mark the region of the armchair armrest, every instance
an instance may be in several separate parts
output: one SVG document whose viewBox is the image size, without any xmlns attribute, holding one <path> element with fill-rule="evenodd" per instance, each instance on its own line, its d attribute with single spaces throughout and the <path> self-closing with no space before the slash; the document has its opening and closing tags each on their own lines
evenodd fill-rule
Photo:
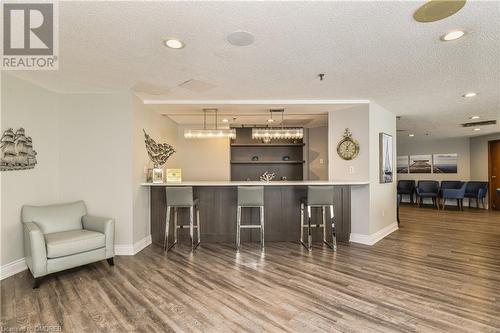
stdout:
<svg viewBox="0 0 500 333">
<path fill-rule="evenodd" d="M 98 232 L 105 234 L 106 246 L 106 258 L 112 258 L 114 255 L 114 219 L 110 218 L 86 215 L 82 217 L 82 223 L 84 229 Z"/>
<path fill-rule="evenodd" d="M 43 234 L 41 230 L 38 225 L 32 222 L 23 223 L 24 248 L 25 256 L 26 263 L 35 278 L 43 276 L 47 274 L 47 256 L 45 239 Z"/>
<path fill-rule="evenodd" d="M 486 195 L 487 189 L 483 188 L 480 188 L 478 191 L 478 195 L 477 197 L 481 199 L 482 198 L 486 197 Z"/>
</svg>

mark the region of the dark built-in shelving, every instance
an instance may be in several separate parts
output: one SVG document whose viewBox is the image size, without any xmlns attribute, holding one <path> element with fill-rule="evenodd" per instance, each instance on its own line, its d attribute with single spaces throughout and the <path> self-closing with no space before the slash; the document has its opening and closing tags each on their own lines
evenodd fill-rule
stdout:
<svg viewBox="0 0 500 333">
<path fill-rule="evenodd" d="M 291 160 L 285 161 L 255 161 L 249 160 L 251 161 L 231 161 L 232 164 L 301 164 L 305 162 L 303 161 L 289 161 Z"/>
<path fill-rule="evenodd" d="M 251 128 L 236 128 L 236 139 L 232 140 L 230 145 L 231 157 L 231 180 L 239 181 L 244 180 L 259 180 L 259 177 L 266 171 L 277 174 L 275 180 L 279 180 L 284 177 L 288 180 L 303 180 L 303 169 L 305 161 L 303 159 L 303 152 L 305 144 L 302 140 L 296 140 L 286 139 L 274 140 L 267 144 L 251 138 Z M 251 160 L 256 156 L 259 160 Z M 287 156 L 288 160 L 283 160 L 284 156 Z"/>
</svg>

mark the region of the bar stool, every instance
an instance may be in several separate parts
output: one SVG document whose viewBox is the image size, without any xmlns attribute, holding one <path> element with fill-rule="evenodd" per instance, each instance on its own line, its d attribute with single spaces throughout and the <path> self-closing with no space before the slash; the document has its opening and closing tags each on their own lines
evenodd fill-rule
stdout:
<svg viewBox="0 0 500 333">
<path fill-rule="evenodd" d="M 301 215 L 300 238 L 300 242 L 308 251 L 312 251 L 312 239 L 311 228 L 323 228 L 323 242 L 327 245 L 334 251 L 336 251 L 336 233 L 334 221 L 334 198 L 333 196 L 334 190 L 333 186 L 308 186 L 307 193 L 307 199 L 301 201 Z M 326 219 L 325 208 L 329 206 L 332 229 L 332 244 L 328 243 L 326 239 Z M 321 208 L 322 216 L 322 224 L 311 224 L 311 208 Z M 304 242 L 303 235 L 304 227 L 308 227 L 308 235 L 307 246 Z M 308 220 L 307 225 L 304 225 L 304 208 L 307 208 Z"/>
<path fill-rule="evenodd" d="M 248 229 L 255 228 L 260 229 L 260 234 L 261 250 L 264 250 L 264 186 L 238 186 L 237 190 L 238 194 L 237 205 L 237 229 L 236 242 L 237 252 L 239 252 L 241 243 L 240 236 L 240 229 Z M 241 225 L 241 214 L 242 208 L 259 208 L 260 214 L 260 225 Z"/>
<path fill-rule="evenodd" d="M 198 199 L 193 199 L 193 191 L 192 187 L 166 187 L 166 199 L 167 207 L 165 232 L 164 251 L 170 250 L 173 246 L 177 244 L 177 230 L 189 227 L 191 244 L 193 252 L 197 248 L 200 243 L 200 230 L 199 207 L 199 203 Z M 178 208 L 189 208 L 190 212 L 190 220 L 189 225 L 177 225 L 177 218 Z M 169 230 L 170 222 L 171 208 L 173 208 L 174 214 L 174 242 L 168 247 Z M 197 243 L 194 242 L 194 229 L 197 229 Z M 196 209 L 196 225 L 194 225 L 193 214 L 194 209 Z"/>
</svg>

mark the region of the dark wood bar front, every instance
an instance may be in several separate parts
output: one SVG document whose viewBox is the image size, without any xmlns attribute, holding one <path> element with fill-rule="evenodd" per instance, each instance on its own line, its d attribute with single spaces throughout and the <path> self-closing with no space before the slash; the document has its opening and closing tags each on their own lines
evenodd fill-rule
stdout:
<svg viewBox="0 0 500 333">
<path fill-rule="evenodd" d="M 201 243 L 228 242 L 235 242 L 236 234 L 237 186 L 199 186 L 193 185 L 194 197 L 200 199 Z M 300 205 L 301 199 L 307 197 L 307 185 L 277 185 L 267 186 L 264 182 L 265 190 L 265 240 L 269 242 L 288 241 L 298 241 L 300 236 Z M 334 185 L 334 196 L 335 200 L 334 211 L 334 220 L 337 231 L 337 241 L 347 243 L 351 232 L 351 185 Z M 156 244 L 163 244 L 165 232 L 166 210 L 166 184 L 156 185 L 150 185 L 151 227 L 152 242 Z M 242 224 L 259 224 L 259 212 L 257 208 L 244 208 L 242 212 Z M 259 242 L 259 231 L 248 229 L 241 233 L 241 242 Z M 189 224 L 189 209 L 178 209 L 178 225 Z M 321 224 L 321 210 L 317 208 L 312 208 L 312 224 Z M 322 238 L 322 228 L 313 228 L 313 240 L 320 242 Z M 179 242 L 187 241 L 189 236 L 189 230 L 183 229 L 179 231 Z M 327 223 L 327 239 L 331 240 L 331 226 L 329 222 L 329 214 L 328 209 L 326 213 Z M 173 223 L 171 223 L 171 233 L 173 230 Z"/>
</svg>

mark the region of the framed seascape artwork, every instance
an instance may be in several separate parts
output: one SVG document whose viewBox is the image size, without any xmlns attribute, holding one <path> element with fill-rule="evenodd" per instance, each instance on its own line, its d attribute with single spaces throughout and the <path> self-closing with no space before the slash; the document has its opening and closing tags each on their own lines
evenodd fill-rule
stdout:
<svg viewBox="0 0 500 333">
<path fill-rule="evenodd" d="M 391 135 L 384 133 L 379 133 L 379 152 L 380 174 L 380 183 L 391 183 L 393 180 L 393 138 Z"/>
<path fill-rule="evenodd" d="M 403 155 L 405 156 L 398 156 L 397 159 L 397 173 L 409 173 L 409 156 L 407 155 Z"/>
<path fill-rule="evenodd" d="M 457 173 L 458 169 L 458 154 L 454 153 L 450 153 L 446 154 L 433 154 L 433 173 Z"/>
<path fill-rule="evenodd" d="M 412 174 L 418 173 L 429 174 L 432 172 L 432 156 L 430 155 L 410 155 L 410 163 L 409 172 Z"/>
</svg>

